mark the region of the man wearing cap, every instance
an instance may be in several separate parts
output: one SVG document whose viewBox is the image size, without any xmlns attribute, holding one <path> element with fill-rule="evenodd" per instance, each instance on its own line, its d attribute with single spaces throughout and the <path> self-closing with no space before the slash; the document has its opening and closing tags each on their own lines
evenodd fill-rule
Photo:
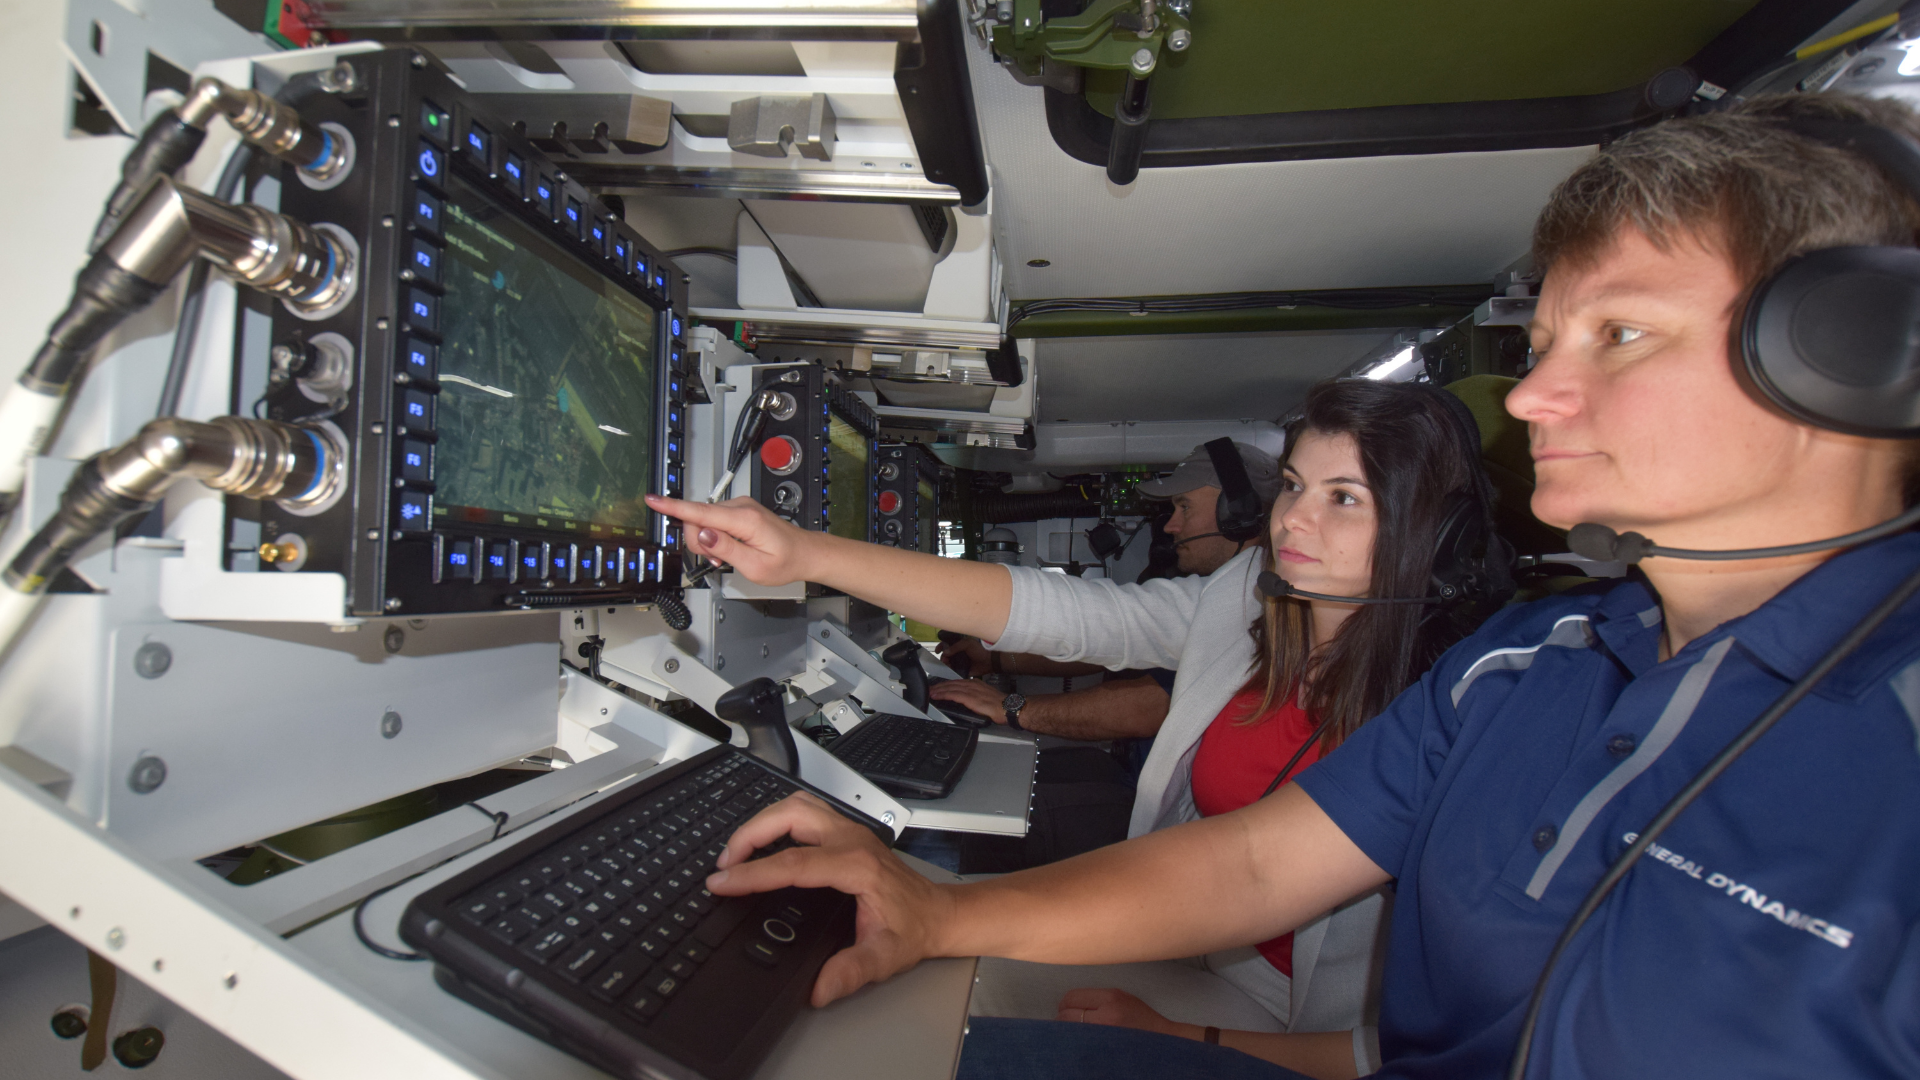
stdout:
<svg viewBox="0 0 1920 1080">
<path fill-rule="evenodd" d="M 1149 498 L 1171 501 L 1175 512 L 1163 528 L 1167 534 L 1176 538 L 1177 566 L 1181 573 L 1209 575 L 1239 553 L 1249 541 L 1232 541 L 1220 535 L 1216 512 L 1223 487 L 1205 445 L 1196 448 L 1169 476 L 1140 484 L 1135 490 Z M 1278 460 L 1261 449 L 1245 443 L 1233 443 L 1263 507 L 1270 506 L 1278 495 L 1281 481 Z"/>
</svg>

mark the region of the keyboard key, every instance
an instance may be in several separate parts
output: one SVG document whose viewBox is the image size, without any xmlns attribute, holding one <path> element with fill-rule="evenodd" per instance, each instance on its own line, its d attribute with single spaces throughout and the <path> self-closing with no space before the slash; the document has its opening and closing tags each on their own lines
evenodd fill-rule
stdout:
<svg viewBox="0 0 1920 1080">
<path fill-rule="evenodd" d="M 564 866 L 555 858 L 549 855 L 532 863 L 526 868 L 526 872 L 540 879 L 541 884 L 549 883 L 565 875 Z M 536 889 L 528 889 L 531 894 Z"/>
<path fill-rule="evenodd" d="M 569 913 L 559 916 L 552 928 L 571 935 L 576 935 L 590 932 L 596 927 L 592 922 L 582 917 L 577 913 Z"/>
<path fill-rule="evenodd" d="M 658 968 L 645 979 L 644 987 L 647 991 L 658 996 L 663 1000 L 669 998 L 679 990 L 684 980 L 677 976 Z"/>
<path fill-rule="evenodd" d="M 616 957 L 595 975 L 588 987 L 590 993 L 601 1000 L 609 1002 L 616 1001 L 636 985 L 651 963 L 646 957 L 638 954 L 629 954 Z"/>
<path fill-rule="evenodd" d="M 503 880 L 489 887 L 485 892 L 485 896 L 500 908 L 505 909 L 519 902 L 526 894 L 525 890 L 517 888 L 511 881 Z"/>
<path fill-rule="evenodd" d="M 540 903 L 552 909 L 553 913 L 557 914 L 571 909 L 576 898 L 575 894 L 562 887 L 553 887 L 543 892 L 535 899 Z"/>
<path fill-rule="evenodd" d="M 655 959 L 669 955 L 672 951 L 672 942 L 655 935 L 650 934 L 637 941 L 633 947 L 635 951 L 651 959 Z"/>
<path fill-rule="evenodd" d="M 512 914 L 524 921 L 537 928 L 547 925 L 556 915 L 547 904 L 532 902 L 517 907 Z"/>
<path fill-rule="evenodd" d="M 688 940 L 680 945 L 678 953 L 697 964 L 705 962 L 712 954 L 712 950 L 697 940 Z"/>
<path fill-rule="evenodd" d="M 486 925 L 498 913 L 499 907 L 483 896 L 471 898 L 461 903 L 457 908 L 463 918 L 476 925 Z"/>
<path fill-rule="evenodd" d="M 684 956 L 676 955 L 663 962 L 660 968 L 683 981 L 691 977 L 698 970 L 698 965 Z"/>
<path fill-rule="evenodd" d="M 610 903 L 596 895 L 585 900 L 576 911 L 578 915 L 592 923 L 597 924 L 612 916 L 617 909 L 617 905 Z"/>
<path fill-rule="evenodd" d="M 744 951 L 748 959 L 761 966 L 769 968 L 775 967 L 780 959 L 780 950 L 764 940 L 755 939 L 746 944 Z"/>
<path fill-rule="evenodd" d="M 629 999 L 624 1008 L 629 1016 L 641 1021 L 650 1020 L 664 1005 L 665 999 L 648 991 L 643 990 Z"/>
<path fill-rule="evenodd" d="M 632 942 L 634 933 L 616 925 L 610 925 L 604 927 L 593 935 L 592 939 L 612 951 L 623 949 Z"/>
<path fill-rule="evenodd" d="M 675 921 L 671 916 L 655 924 L 648 932 L 649 937 L 659 939 L 670 945 L 677 943 L 689 932 L 690 927 Z"/>
<path fill-rule="evenodd" d="M 535 894 L 543 890 L 550 879 L 542 877 L 532 868 L 524 868 L 511 875 L 507 880 L 512 886 L 517 889 L 522 897 Z"/>
<path fill-rule="evenodd" d="M 495 920 L 488 928 L 488 932 L 497 939 L 510 946 L 524 939 L 534 928 L 532 923 L 513 915 L 507 915 Z"/>
<path fill-rule="evenodd" d="M 577 872 L 565 879 L 549 892 L 564 896 L 569 904 L 597 893 L 602 884 Z"/>
<path fill-rule="evenodd" d="M 681 902 L 683 908 L 697 915 L 703 915 L 711 912 L 718 902 L 712 893 L 703 886 L 692 893 Z"/>
<path fill-rule="evenodd" d="M 562 957 L 554 969 L 563 979 L 577 983 L 594 973 L 611 957 L 611 951 L 605 945 L 595 941 L 585 941 L 575 946 L 572 950 Z"/>
<path fill-rule="evenodd" d="M 550 930 L 543 934 L 532 938 L 522 948 L 522 952 L 530 957 L 537 963 L 544 964 L 561 955 L 573 942 L 571 935 L 555 930 Z"/>
</svg>

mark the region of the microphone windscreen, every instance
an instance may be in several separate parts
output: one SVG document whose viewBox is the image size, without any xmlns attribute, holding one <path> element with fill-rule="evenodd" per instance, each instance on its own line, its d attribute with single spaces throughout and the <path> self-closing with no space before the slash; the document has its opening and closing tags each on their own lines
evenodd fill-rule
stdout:
<svg viewBox="0 0 1920 1080">
<path fill-rule="evenodd" d="M 1614 529 L 1595 523 L 1579 523 L 1569 531 L 1568 538 L 1569 546 L 1575 554 L 1599 562 L 1614 562 L 1619 560 L 1616 553 L 1618 536 Z"/>
<path fill-rule="evenodd" d="M 1264 596 L 1271 598 L 1285 598 L 1291 591 L 1291 585 L 1273 571 L 1265 570 L 1259 574 L 1256 584 L 1257 591 Z"/>
</svg>

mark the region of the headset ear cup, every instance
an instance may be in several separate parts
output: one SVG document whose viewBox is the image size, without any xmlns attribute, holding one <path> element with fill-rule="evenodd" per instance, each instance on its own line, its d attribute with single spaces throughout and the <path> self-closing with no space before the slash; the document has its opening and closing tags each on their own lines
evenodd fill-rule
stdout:
<svg viewBox="0 0 1920 1080">
<path fill-rule="evenodd" d="M 1819 250 L 1793 260 L 1755 289 L 1743 316 L 1738 341 L 1740 370 L 1761 398 L 1803 423 L 1849 434 L 1888 438 L 1920 438 L 1920 249 L 1885 247 L 1848 247 Z"/>
</svg>

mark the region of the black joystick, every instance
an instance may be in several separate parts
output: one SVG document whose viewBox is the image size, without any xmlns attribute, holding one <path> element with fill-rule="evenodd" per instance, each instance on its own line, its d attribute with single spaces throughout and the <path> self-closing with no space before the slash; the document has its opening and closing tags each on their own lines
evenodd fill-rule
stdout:
<svg viewBox="0 0 1920 1080">
<path fill-rule="evenodd" d="M 881 653 L 881 660 L 898 671 L 905 688 L 904 698 L 913 707 L 924 712 L 929 704 L 929 679 L 921 663 L 921 648 L 917 640 L 905 639 L 889 647 Z"/>
<path fill-rule="evenodd" d="M 798 753 L 791 729 L 786 720 L 784 699 L 778 684 L 768 678 L 760 677 L 735 687 L 719 697 L 714 711 L 720 719 L 740 725 L 747 734 L 747 752 L 792 776 L 798 776 Z"/>
</svg>

